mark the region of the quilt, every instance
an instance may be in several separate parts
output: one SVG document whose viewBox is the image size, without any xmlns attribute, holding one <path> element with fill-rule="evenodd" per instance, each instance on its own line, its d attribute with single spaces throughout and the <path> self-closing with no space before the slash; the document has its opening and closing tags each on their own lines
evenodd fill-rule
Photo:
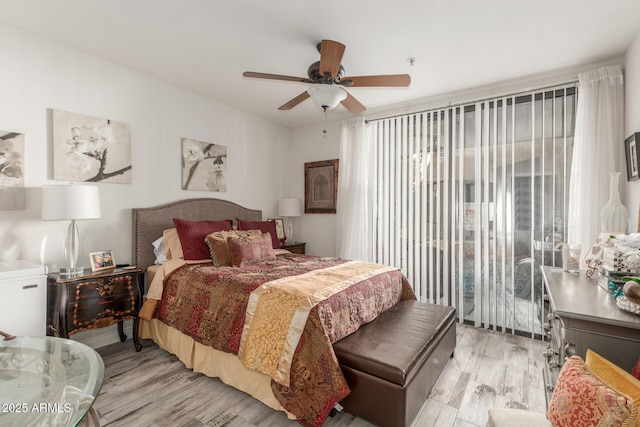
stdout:
<svg viewBox="0 0 640 427">
<path fill-rule="evenodd" d="M 286 410 L 294 414 L 302 425 L 321 426 L 334 405 L 348 395 L 349 391 L 331 344 L 345 337 L 402 299 L 415 299 L 415 295 L 400 270 L 381 265 L 340 259 L 293 254 L 277 255 L 275 260 L 242 267 L 218 267 L 207 264 L 184 265 L 165 278 L 162 296 L 155 309 L 154 317 L 190 336 L 201 343 L 222 351 L 236 354 L 247 368 L 270 375 L 273 394 Z"/>
</svg>

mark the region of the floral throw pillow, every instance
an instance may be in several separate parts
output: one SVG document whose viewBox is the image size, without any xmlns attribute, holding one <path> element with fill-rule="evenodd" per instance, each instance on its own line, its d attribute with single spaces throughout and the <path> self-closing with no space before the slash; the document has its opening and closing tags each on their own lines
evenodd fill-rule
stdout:
<svg viewBox="0 0 640 427">
<path fill-rule="evenodd" d="M 262 232 L 258 230 L 249 230 L 245 231 L 235 230 L 230 231 L 220 231 L 212 233 L 206 236 L 205 241 L 209 248 L 213 265 L 218 266 L 231 266 L 232 264 L 227 241 L 229 237 L 248 236 L 262 236 Z"/>
<path fill-rule="evenodd" d="M 230 236 L 227 240 L 228 247 L 232 265 L 238 267 L 259 263 L 265 261 L 277 259 L 272 244 L 272 239 L 270 233 L 264 233 L 259 236 Z"/>
<path fill-rule="evenodd" d="M 637 407 L 631 398 L 610 387 L 592 373 L 581 358 L 573 355 L 562 367 L 547 413 L 547 417 L 555 427 L 569 427 L 582 426 L 613 427 L 634 426 L 637 418 Z"/>
</svg>

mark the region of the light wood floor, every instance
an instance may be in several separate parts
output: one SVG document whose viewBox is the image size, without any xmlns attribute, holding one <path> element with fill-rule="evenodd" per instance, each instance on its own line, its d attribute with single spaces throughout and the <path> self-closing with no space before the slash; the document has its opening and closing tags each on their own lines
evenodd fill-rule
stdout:
<svg viewBox="0 0 640 427">
<path fill-rule="evenodd" d="M 130 339 L 124 342 L 98 349 L 105 362 L 105 382 L 94 406 L 98 412 L 102 426 L 181 426 L 185 427 L 216 426 L 234 427 L 239 426 L 298 426 L 297 422 L 288 420 L 284 414 L 274 411 L 251 397 L 224 384 L 220 381 L 189 370 L 174 356 L 157 347 L 152 341 L 143 340 L 144 349 L 136 354 Z M 492 407 L 526 408 L 539 412 L 546 411 L 542 375 L 543 351 L 546 347 L 545 343 L 527 338 L 480 329 L 458 324 L 456 350 L 414 422 L 414 426 L 461 427 L 486 426 L 487 410 Z M 325 422 L 326 427 L 364 427 L 370 424 L 343 411 Z"/>
</svg>

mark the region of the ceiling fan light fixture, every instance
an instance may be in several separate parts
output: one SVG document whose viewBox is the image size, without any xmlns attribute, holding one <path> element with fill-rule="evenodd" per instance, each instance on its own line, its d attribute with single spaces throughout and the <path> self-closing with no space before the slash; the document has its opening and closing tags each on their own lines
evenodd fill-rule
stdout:
<svg viewBox="0 0 640 427">
<path fill-rule="evenodd" d="M 325 110 L 334 108 L 347 97 L 347 93 L 341 88 L 337 86 L 328 84 L 316 84 L 308 89 L 307 91 L 317 106 Z"/>
</svg>

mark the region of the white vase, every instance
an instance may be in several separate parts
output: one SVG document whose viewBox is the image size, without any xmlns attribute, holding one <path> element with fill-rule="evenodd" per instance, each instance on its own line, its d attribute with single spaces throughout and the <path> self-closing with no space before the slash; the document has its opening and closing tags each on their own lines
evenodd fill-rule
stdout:
<svg viewBox="0 0 640 427">
<path fill-rule="evenodd" d="M 601 226 L 603 231 L 626 233 L 628 232 L 629 216 L 628 212 L 625 206 L 621 203 L 619 191 L 618 187 L 619 183 L 620 172 L 610 172 L 610 197 L 607 203 L 601 208 Z"/>
</svg>

